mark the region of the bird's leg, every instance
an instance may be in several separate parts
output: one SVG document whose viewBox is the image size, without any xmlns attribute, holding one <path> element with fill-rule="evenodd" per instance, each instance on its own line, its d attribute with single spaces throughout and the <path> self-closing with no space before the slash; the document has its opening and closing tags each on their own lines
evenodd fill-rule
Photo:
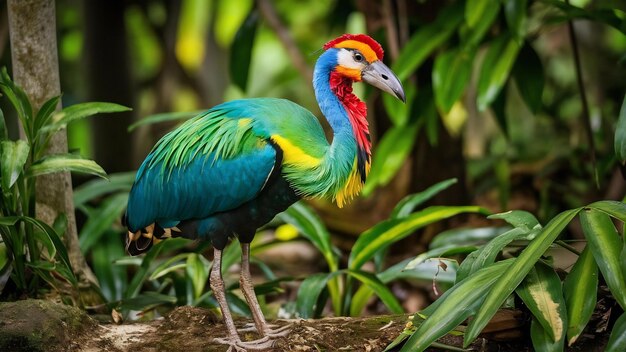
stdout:
<svg viewBox="0 0 626 352">
<path fill-rule="evenodd" d="M 289 325 L 284 327 L 273 330 L 267 323 L 259 305 L 252 282 L 250 272 L 250 243 L 241 243 L 242 253 L 241 267 L 240 280 L 240 287 L 253 315 L 254 322 L 257 332 L 262 336 L 273 337 L 284 336 L 288 333 Z"/>
<path fill-rule="evenodd" d="M 228 351 L 239 351 L 243 352 L 251 350 L 265 350 L 272 347 L 273 341 L 266 338 L 253 341 L 245 342 L 241 340 L 236 329 L 233 319 L 226 300 L 225 291 L 225 286 L 222 278 L 221 269 L 221 259 L 222 251 L 214 248 L 214 260 L 210 275 L 210 286 L 219 305 L 222 312 L 223 320 L 227 330 L 228 337 L 224 338 L 215 338 L 216 342 L 230 346 Z"/>
</svg>

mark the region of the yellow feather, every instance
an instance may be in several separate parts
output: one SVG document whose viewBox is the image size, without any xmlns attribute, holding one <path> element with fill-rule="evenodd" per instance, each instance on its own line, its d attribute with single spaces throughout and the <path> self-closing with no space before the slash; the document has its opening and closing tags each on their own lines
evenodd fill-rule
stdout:
<svg viewBox="0 0 626 352">
<path fill-rule="evenodd" d="M 363 182 L 361 181 L 361 177 L 357 170 L 357 162 L 356 157 L 353 165 L 352 170 L 344 186 L 335 197 L 336 202 L 338 207 L 341 208 L 351 200 L 355 196 L 359 194 L 363 186 Z M 371 163 L 367 161 L 365 171 L 367 176 L 370 170 Z"/>
<path fill-rule="evenodd" d="M 270 138 L 283 150 L 283 162 L 286 164 L 295 165 L 304 168 L 313 168 L 317 167 L 321 163 L 321 159 L 310 155 L 304 152 L 303 150 L 296 146 L 288 140 L 278 135 L 274 135 Z"/>
</svg>

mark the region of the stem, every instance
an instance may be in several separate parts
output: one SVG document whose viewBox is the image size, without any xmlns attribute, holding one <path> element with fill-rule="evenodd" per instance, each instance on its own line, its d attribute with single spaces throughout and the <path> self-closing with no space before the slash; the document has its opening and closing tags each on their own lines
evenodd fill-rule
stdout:
<svg viewBox="0 0 626 352">
<path fill-rule="evenodd" d="M 589 145 L 593 170 L 594 180 L 598 189 L 599 187 L 599 182 L 597 166 L 595 142 L 593 137 L 593 133 L 590 116 L 588 103 L 582 76 L 581 63 L 578 47 L 578 43 L 572 19 L 567 21 L 570 40 L 572 48 L 576 74 L 577 83 L 583 109 L 581 117 L 585 132 Z M 570 1 L 566 0 L 565 2 L 569 5 Z"/>
<path fill-rule="evenodd" d="M 571 246 L 565 242 L 561 240 L 557 240 L 559 241 L 555 241 L 555 245 L 556 244 L 569 251 L 579 256 L 581 255 L 581 252 L 577 249 L 575 247 Z"/>
</svg>

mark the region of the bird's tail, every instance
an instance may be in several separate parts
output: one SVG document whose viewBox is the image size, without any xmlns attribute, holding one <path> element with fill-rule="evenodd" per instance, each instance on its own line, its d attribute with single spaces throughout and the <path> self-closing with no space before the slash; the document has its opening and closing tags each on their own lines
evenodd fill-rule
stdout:
<svg viewBox="0 0 626 352">
<path fill-rule="evenodd" d="M 180 222 L 177 226 L 166 228 L 161 227 L 158 223 L 154 223 L 136 232 L 128 231 L 124 239 L 126 251 L 133 256 L 144 253 L 151 249 L 152 246 L 166 239 L 171 238 L 182 237 L 190 239 L 195 239 L 197 225 L 197 221 L 192 221 L 188 222 Z M 123 226 L 127 226 L 126 213 L 122 219 Z"/>
</svg>

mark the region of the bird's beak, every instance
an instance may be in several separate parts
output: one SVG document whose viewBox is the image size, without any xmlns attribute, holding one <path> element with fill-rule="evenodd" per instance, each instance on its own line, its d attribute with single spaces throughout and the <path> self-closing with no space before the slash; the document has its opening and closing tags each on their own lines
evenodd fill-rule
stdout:
<svg viewBox="0 0 626 352">
<path fill-rule="evenodd" d="M 401 82 L 393 72 L 381 61 L 374 61 L 374 62 L 365 67 L 362 72 L 362 80 L 367 83 L 393 95 L 404 102 L 406 102 L 405 94 Z"/>
</svg>

